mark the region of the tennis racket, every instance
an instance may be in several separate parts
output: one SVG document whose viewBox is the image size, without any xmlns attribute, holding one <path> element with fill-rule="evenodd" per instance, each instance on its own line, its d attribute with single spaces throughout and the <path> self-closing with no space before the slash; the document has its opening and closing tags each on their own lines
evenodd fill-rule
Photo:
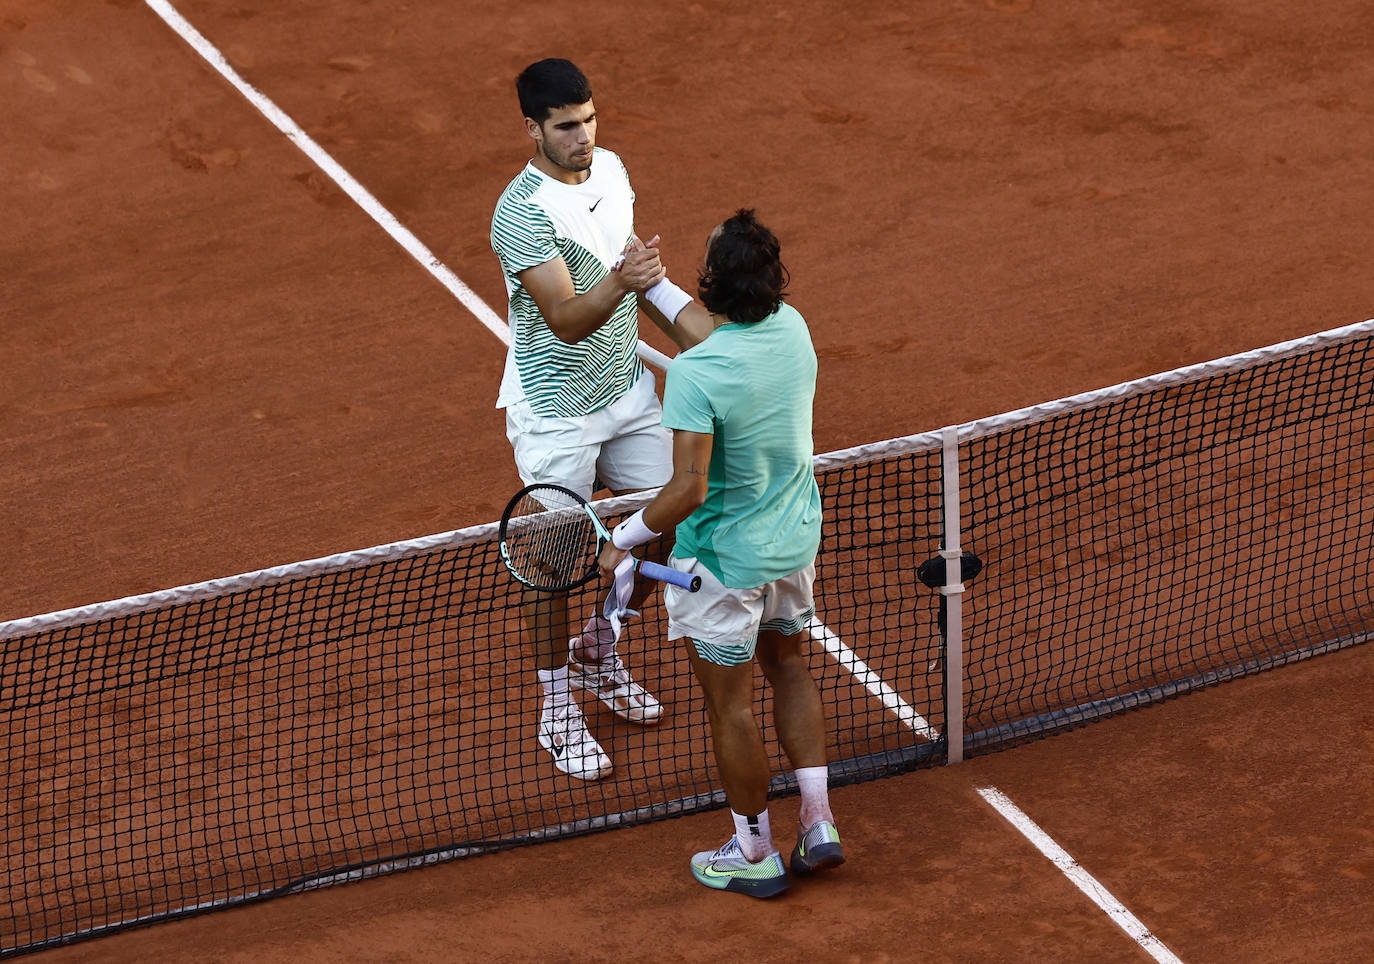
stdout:
<svg viewBox="0 0 1374 964">
<path fill-rule="evenodd" d="M 525 487 L 511 499 L 504 512 L 499 526 L 499 542 L 502 559 L 514 577 L 527 586 L 545 592 L 565 592 L 585 584 L 598 574 L 597 560 L 603 542 L 610 540 L 610 534 L 592 506 L 578 494 L 564 487 L 550 484 L 538 484 Z M 695 592 L 700 589 L 700 577 L 649 561 L 634 559 L 634 569 L 642 575 Z"/>
</svg>

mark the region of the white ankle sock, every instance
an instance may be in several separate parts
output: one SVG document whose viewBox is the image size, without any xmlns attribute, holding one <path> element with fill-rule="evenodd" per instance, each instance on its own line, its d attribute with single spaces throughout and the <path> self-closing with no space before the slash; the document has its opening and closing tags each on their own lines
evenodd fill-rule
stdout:
<svg viewBox="0 0 1374 964">
<path fill-rule="evenodd" d="M 587 620 L 578 639 L 573 643 L 572 656 L 580 662 L 599 662 L 614 655 L 617 641 L 614 631 L 609 621 L 598 613 Z"/>
<path fill-rule="evenodd" d="M 571 701 L 571 692 L 568 680 L 568 668 L 566 664 L 554 670 L 537 670 L 537 676 L 542 688 L 544 699 L 543 712 L 561 708 Z"/>
<path fill-rule="evenodd" d="M 755 863 L 765 858 L 775 849 L 772 840 L 767 808 L 758 816 L 745 816 L 730 810 L 741 848 L 746 859 Z"/>
<path fill-rule="evenodd" d="M 795 772 L 802 800 L 800 820 L 804 828 L 808 829 L 817 822 L 823 820 L 834 823 L 828 800 L 828 766 L 822 766 L 799 768 Z"/>
</svg>

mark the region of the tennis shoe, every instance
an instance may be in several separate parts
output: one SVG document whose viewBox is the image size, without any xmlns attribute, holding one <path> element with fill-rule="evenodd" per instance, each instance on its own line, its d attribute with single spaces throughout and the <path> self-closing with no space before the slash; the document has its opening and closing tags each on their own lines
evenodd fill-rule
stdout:
<svg viewBox="0 0 1374 964">
<path fill-rule="evenodd" d="M 697 853 L 691 860 L 692 875 L 701 883 L 710 888 L 740 893 L 759 898 L 772 897 L 787 890 L 789 882 L 781 854 L 775 850 L 760 861 L 752 863 L 745 858 L 736 835 L 732 836 L 728 842 L 717 850 Z"/>
<path fill-rule="evenodd" d="M 821 820 L 812 825 L 809 829 L 799 829 L 796 845 L 790 857 L 790 869 L 795 873 L 808 873 L 844 864 L 845 858 L 838 832 L 832 822 Z"/>
<path fill-rule="evenodd" d="M 550 709 L 546 704 L 539 722 L 538 739 L 541 746 L 551 754 L 556 768 L 576 779 L 597 780 L 612 772 L 612 762 L 588 730 L 581 709 L 575 702 L 568 700 L 560 707 Z"/>
<path fill-rule="evenodd" d="M 631 677 L 619 656 L 612 653 L 609 658 L 598 661 L 580 662 L 571 654 L 568 661 L 570 686 L 593 694 L 622 719 L 640 725 L 654 725 L 662 715 L 662 704 Z"/>
</svg>

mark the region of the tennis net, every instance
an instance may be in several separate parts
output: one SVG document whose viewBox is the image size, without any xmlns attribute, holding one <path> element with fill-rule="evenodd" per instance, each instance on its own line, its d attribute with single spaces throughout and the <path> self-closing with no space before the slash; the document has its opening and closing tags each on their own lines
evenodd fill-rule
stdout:
<svg viewBox="0 0 1374 964">
<path fill-rule="evenodd" d="M 501 566 L 493 524 L 0 625 L 0 720 L 6 801 L 0 954 L 10 955 L 152 922 L 456 858 L 723 806 L 709 756 L 705 717 L 681 654 L 668 645 L 656 595 L 621 647 L 632 673 L 665 704 L 659 725 L 636 728 L 584 698 L 591 729 L 616 764 L 612 776 L 590 784 L 561 775 L 535 741 L 537 698 L 521 648 L 520 589 Z M 864 781 L 1004 746 L 1245 673 L 1367 640 L 1374 614 L 1367 560 L 1374 543 L 1373 321 L 986 420 L 816 457 L 826 517 L 818 566 L 817 617 L 807 630 L 828 714 L 832 783 Z M 937 594 L 916 573 L 944 545 L 971 549 L 984 563 L 980 574 Z M 596 607 L 596 586 L 572 596 L 576 623 Z M 608 519 L 644 503 L 641 495 L 599 504 Z M 761 684 L 757 703 L 766 727 L 768 694 Z M 765 728 L 777 773 L 784 757 Z M 781 774 L 774 795 L 795 789 Z"/>
</svg>

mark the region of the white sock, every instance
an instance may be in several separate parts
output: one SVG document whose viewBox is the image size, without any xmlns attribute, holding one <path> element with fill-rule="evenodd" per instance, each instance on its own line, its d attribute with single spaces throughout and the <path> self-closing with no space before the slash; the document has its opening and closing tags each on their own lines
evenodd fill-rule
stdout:
<svg viewBox="0 0 1374 964">
<path fill-rule="evenodd" d="M 599 662 L 614 656 L 617 639 L 610 622 L 599 614 L 595 614 L 587 620 L 578 639 L 573 644 L 572 656 L 580 662 Z"/>
<path fill-rule="evenodd" d="M 767 808 L 758 816 L 745 816 L 730 810 L 741 848 L 746 859 L 752 863 L 759 862 L 775 850 L 772 840 Z"/>
<path fill-rule="evenodd" d="M 808 829 L 817 822 L 822 820 L 834 823 L 828 800 L 828 767 L 823 765 L 797 769 L 795 773 L 802 799 L 800 821 L 804 829 Z"/>
<path fill-rule="evenodd" d="M 554 670 L 537 670 L 537 676 L 542 688 L 544 697 L 543 712 L 547 712 L 561 708 L 572 701 L 571 692 L 568 680 L 568 668 L 565 664 Z"/>
</svg>

